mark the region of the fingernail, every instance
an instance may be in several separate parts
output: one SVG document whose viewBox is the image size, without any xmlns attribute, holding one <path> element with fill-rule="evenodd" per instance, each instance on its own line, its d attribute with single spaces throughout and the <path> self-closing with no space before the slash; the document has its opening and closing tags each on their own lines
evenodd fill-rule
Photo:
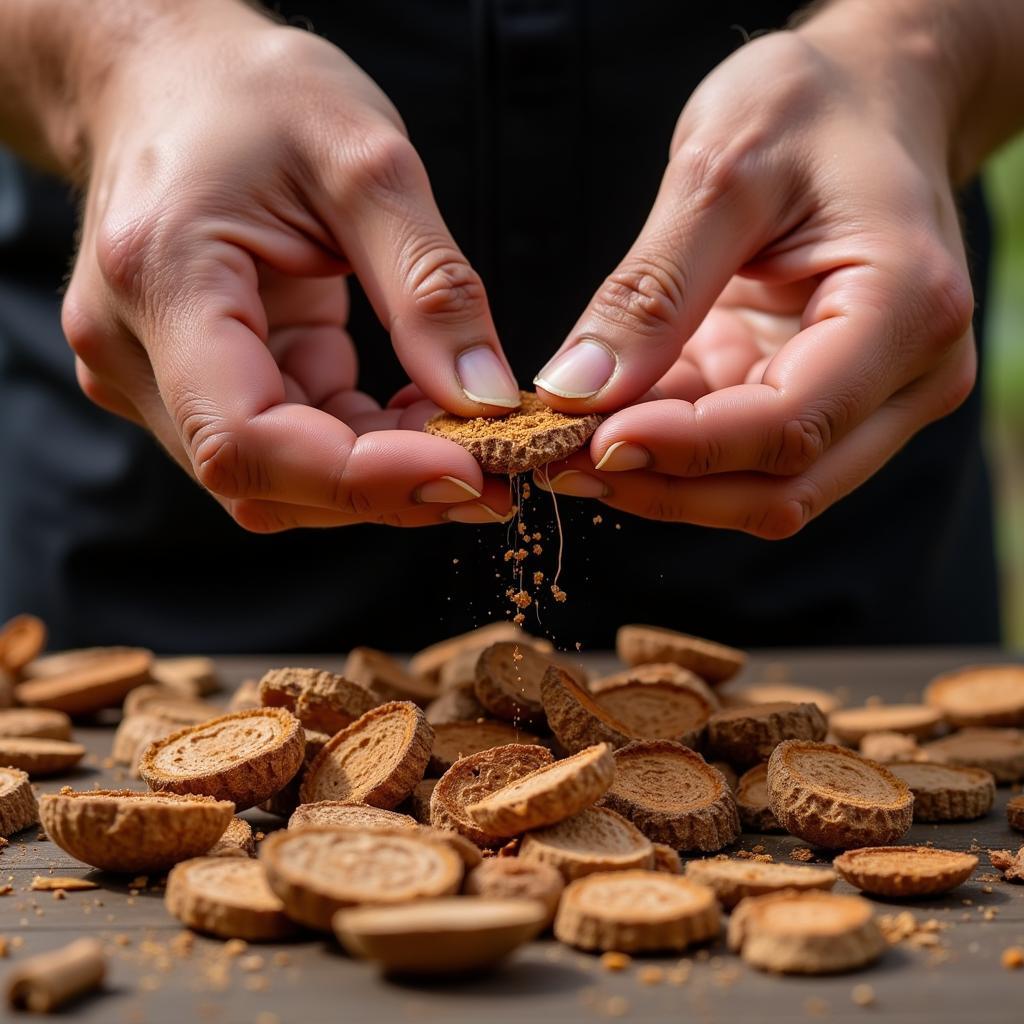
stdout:
<svg viewBox="0 0 1024 1024">
<path fill-rule="evenodd" d="M 484 404 L 517 409 L 521 403 L 518 386 L 494 351 L 486 345 L 479 345 L 463 352 L 456 360 L 456 372 L 463 391 L 470 400 Z"/>
<path fill-rule="evenodd" d="M 590 498 L 599 498 L 608 495 L 608 489 L 602 481 L 585 473 L 574 470 L 565 470 L 547 483 L 535 473 L 534 480 L 541 489 L 570 496 Z"/>
<path fill-rule="evenodd" d="M 616 367 L 616 356 L 604 344 L 590 339 L 584 339 L 549 362 L 534 380 L 535 385 L 563 398 L 584 398 L 596 394 L 610 379 Z"/>
<path fill-rule="evenodd" d="M 422 503 L 449 503 L 462 502 L 480 497 L 480 491 L 463 481 L 451 476 L 444 476 L 421 486 L 416 495 L 418 501 Z"/>
<path fill-rule="evenodd" d="M 652 460 L 649 452 L 641 446 L 628 442 L 616 442 L 606 451 L 604 455 L 596 465 L 595 469 L 603 471 L 620 472 L 646 468 Z"/>
<path fill-rule="evenodd" d="M 507 515 L 502 516 L 489 507 L 482 503 L 470 503 L 472 504 L 457 505 L 443 512 L 443 518 L 453 522 L 468 524 L 483 524 L 506 523 L 510 521 L 517 511 L 515 505 Z"/>
</svg>

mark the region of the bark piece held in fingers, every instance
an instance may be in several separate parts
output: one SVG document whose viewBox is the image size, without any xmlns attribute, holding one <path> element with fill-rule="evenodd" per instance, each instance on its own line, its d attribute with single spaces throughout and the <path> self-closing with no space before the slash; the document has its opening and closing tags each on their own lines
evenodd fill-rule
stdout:
<svg viewBox="0 0 1024 1024">
<path fill-rule="evenodd" d="M 1009 799 L 1006 810 L 1008 823 L 1011 827 L 1019 831 L 1024 832 L 1024 796 L 1020 796 Z"/>
<path fill-rule="evenodd" d="M 252 827 L 245 819 L 238 817 L 233 817 L 219 839 L 204 853 L 204 857 L 254 857 L 256 853 L 256 844 Z"/>
<path fill-rule="evenodd" d="M 508 837 L 556 823 L 570 817 L 591 806 L 607 791 L 615 773 L 615 763 L 607 745 L 595 745 L 567 758 L 541 767 L 466 807 L 465 814 L 482 830 L 492 836 Z"/>
<path fill-rule="evenodd" d="M 789 739 L 778 746 L 769 760 L 767 774 L 770 807 L 781 825 L 792 834 L 818 846 L 841 849 L 894 842 L 906 833 L 912 823 L 914 798 L 907 784 L 882 765 L 862 758 L 847 747 Z"/>
<path fill-rule="evenodd" d="M 63 712 L 45 709 L 21 708 L 0 709 L 0 737 L 26 737 L 49 738 L 61 740 L 70 740 L 72 736 L 71 727 L 71 719 Z"/>
<path fill-rule="evenodd" d="M 1024 779 L 1024 730 L 1008 728 L 968 728 L 925 744 L 920 750 L 926 760 L 966 767 L 975 767 L 990 772 L 998 783 L 1011 783 Z"/>
<path fill-rule="evenodd" d="M 259 860 L 265 865 L 271 888 L 282 901 L 290 918 L 320 931 L 329 931 L 332 915 L 341 908 L 360 904 L 403 903 L 418 899 L 455 894 L 459 890 L 465 869 L 461 858 L 449 845 L 421 835 L 416 831 L 362 832 L 333 826 L 280 831 L 271 835 L 261 844 Z"/>
<path fill-rule="evenodd" d="M 487 717 L 487 712 L 477 699 L 471 688 L 468 692 L 464 690 L 453 690 L 443 693 L 428 704 L 425 710 L 427 721 L 433 726 L 459 722 L 470 722 L 479 720 Z"/>
<path fill-rule="evenodd" d="M 523 862 L 517 857 L 495 857 L 484 861 L 467 875 L 463 891 L 468 895 L 507 899 L 536 900 L 547 909 L 543 927 L 548 927 L 553 921 L 565 884 L 561 874 L 556 868 L 548 864 Z"/>
<path fill-rule="evenodd" d="M 706 724 L 715 712 L 716 702 L 708 701 L 697 689 L 668 682 L 660 683 L 633 681 L 601 690 L 593 699 L 615 719 L 625 724 L 630 732 L 645 739 L 674 740 L 696 749 L 702 741 Z"/>
<path fill-rule="evenodd" d="M 453 441 L 466 449 L 488 474 L 512 475 L 535 469 L 565 458 L 582 448 L 603 419 L 600 415 L 570 415 L 556 411 L 547 405 L 534 393 L 520 391 L 520 407 L 502 416 L 465 418 L 444 411 L 430 418 L 423 427 L 426 432 Z"/>
<path fill-rule="evenodd" d="M 720 709 L 721 703 L 719 696 L 703 679 L 691 671 L 671 662 L 636 665 L 592 681 L 589 685 L 590 692 L 597 696 L 608 690 L 617 688 L 626 683 L 644 683 L 656 685 L 668 684 L 681 687 L 687 687 L 697 692 L 716 711 Z"/>
<path fill-rule="evenodd" d="M 499 620 L 435 643 L 413 655 L 409 662 L 409 672 L 430 682 L 437 682 L 442 669 L 450 660 L 471 656 L 478 653 L 491 644 L 503 640 L 517 640 L 544 647 L 547 642 L 530 636 L 511 621 Z M 472 659 L 470 684 L 475 681 L 475 658 Z"/>
<path fill-rule="evenodd" d="M 784 831 L 769 806 L 767 783 L 767 762 L 763 762 L 744 773 L 738 781 L 735 796 L 740 819 L 744 830 L 757 833 L 771 833 Z"/>
<path fill-rule="evenodd" d="M 549 726 L 563 748 L 571 754 L 599 743 L 605 743 L 615 749 L 641 737 L 634 734 L 627 724 L 618 720 L 599 704 L 595 698 L 565 671 L 552 665 L 541 679 L 541 698 Z"/>
<path fill-rule="evenodd" d="M 0 667 L 16 676 L 33 660 L 39 656 L 46 646 L 47 630 L 44 621 L 33 615 L 23 613 L 6 622 L 0 630 Z"/>
<path fill-rule="evenodd" d="M 7 838 L 39 821 L 36 799 L 27 773 L 15 768 L 0 767 L 0 838 Z"/>
<path fill-rule="evenodd" d="M 746 655 L 737 649 L 661 627 L 631 624 L 619 627 L 616 637 L 616 651 L 620 659 L 628 665 L 651 663 L 672 662 L 690 670 L 709 683 L 716 684 L 732 678 L 746 664 Z"/>
<path fill-rule="evenodd" d="M 310 803 L 326 800 L 369 804 L 391 810 L 404 800 L 423 777 L 429 759 L 434 733 L 420 708 L 408 701 L 387 703 L 372 709 L 330 739 L 308 768 L 300 790 L 301 803 Z"/>
<path fill-rule="evenodd" d="M 747 898 L 733 911 L 728 930 L 729 947 L 747 962 L 760 969 L 779 973 L 816 974 L 838 973 L 863 967 L 877 960 L 885 949 L 885 941 L 869 903 L 861 897 L 814 891 L 785 891 Z"/>
<path fill-rule="evenodd" d="M 842 706 L 842 700 L 834 693 L 817 688 L 791 683 L 779 683 L 763 682 L 729 687 L 726 692 L 721 693 L 721 697 L 734 707 L 783 702 L 816 704 L 824 715 L 828 715 Z"/>
<path fill-rule="evenodd" d="M 139 766 L 140 775 L 153 790 L 185 794 L 202 794 L 233 802 L 239 811 L 261 803 L 284 787 L 297 772 L 302 763 L 304 748 L 304 733 L 298 721 L 287 709 L 270 707 L 228 714 L 201 724 L 187 727 L 152 743 L 142 756 Z"/>
<path fill-rule="evenodd" d="M 11 1009 L 41 1014 L 53 1013 L 72 1001 L 100 988 L 106 973 L 106 964 L 101 943 L 95 938 L 80 938 L 60 948 L 31 957 L 18 963 L 7 976 L 6 983 L 7 1002 Z"/>
<path fill-rule="evenodd" d="M 853 849 L 835 858 L 833 864 L 836 871 L 848 882 L 863 891 L 890 898 L 904 898 L 930 896 L 946 892 L 960 885 L 970 877 L 978 863 L 978 858 L 972 854 L 921 846 L 891 846 Z"/>
<path fill-rule="evenodd" d="M 893 704 L 889 705 L 869 705 L 861 707 L 844 708 L 834 712 L 829 716 L 828 725 L 831 732 L 840 742 L 856 745 L 869 733 L 881 731 L 897 732 L 921 739 L 931 737 L 942 722 L 942 714 L 935 708 L 920 704 Z"/>
<path fill-rule="evenodd" d="M 439 694 L 436 684 L 422 679 L 409 671 L 396 659 L 380 651 L 366 647 L 356 647 L 348 654 L 344 667 L 344 676 L 363 687 L 381 701 L 411 701 L 423 707 Z"/>
<path fill-rule="evenodd" d="M 287 938 L 296 933 L 297 925 L 285 914 L 284 905 L 269 887 L 264 866 L 258 860 L 205 856 L 178 863 L 168 875 L 164 901 L 167 911 L 189 928 L 223 938 L 250 941 L 273 941 Z"/>
<path fill-rule="evenodd" d="M 539 741 L 536 735 L 509 723 L 486 720 L 482 721 L 439 724 L 435 727 L 428 769 L 430 774 L 441 776 L 458 760 L 480 751 L 511 744 L 536 745 Z"/>
<path fill-rule="evenodd" d="M 299 805 L 299 795 L 306 772 L 319 753 L 332 738 L 327 734 L 306 729 L 304 731 L 305 745 L 302 764 L 299 770 L 285 786 L 259 805 L 260 809 L 283 818 L 289 817 Z"/>
<path fill-rule="evenodd" d="M 466 807 L 477 803 L 537 770 L 553 763 L 553 757 L 548 749 L 540 745 L 507 744 L 474 753 L 455 762 L 438 781 L 431 796 L 430 809 L 430 823 L 435 827 L 455 830 L 483 848 L 500 846 L 505 838 L 480 826 L 467 814 Z"/>
<path fill-rule="evenodd" d="M 114 872 L 154 872 L 164 870 L 182 860 L 202 855 L 221 837 L 231 821 L 234 808 L 230 802 L 203 796 L 117 790 L 75 791 L 65 788 L 60 793 L 41 796 L 39 804 L 39 817 L 47 837 L 76 859 L 99 869 Z"/>
<path fill-rule="evenodd" d="M 21 737 L 0 738 L 0 765 L 23 770 L 34 778 L 58 774 L 71 770 L 85 755 L 87 749 L 79 744 L 61 740 Z"/>
<path fill-rule="evenodd" d="M 980 665 L 965 668 L 938 676 L 925 688 L 924 702 L 934 708 L 954 727 L 993 726 L 1024 726 L 1024 665 Z"/>
<path fill-rule="evenodd" d="M 149 670 L 153 660 L 151 652 L 139 649 L 125 649 L 88 660 L 76 669 L 39 678 L 31 678 L 19 684 L 16 691 L 17 701 L 26 706 L 59 710 L 73 716 L 88 714 L 120 704 L 131 689 L 150 681 Z"/>
<path fill-rule="evenodd" d="M 329 826 L 336 826 L 357 829 L 415 829 L 418 823 L 410 816 L 375 806 L 331 800 L 300 804 L 289 819 L 287 829 L 315 828 Z"/>
<path fill-rule="evenodd" d="M 936 763 L 916 762 L 897 762 L 888 765 L 890 771 L 908 785 L 914 796 L 913 816 L 916 822 L 939 822 L 968 820 L 980 817 L 988 813 L 995 799 L 995 781 L 990 773 L 981 769 L 960 767 Z"/>
<path fill-rule="evenodd" d="M 549 657 L 526 645 L 513 641 L 502 641 L 489 646 L 478 657 L 475 672 L 475 695 L 490 714 L 500 719 L 533 727 L 544 724 L 545 716 L 540 693 L 541 679 L 552 661 Z"/>
<path fill-rule="evenodd" d="M 914 760 L 918 756 L 919 748 L 916 738 L 898 732 L 883 731 L 868 733 L 861 738 L 858 746 L 861 756 L 881 763 L 888 764 L 893 762 Z"/>
<path fill-rule="evenodd" d="M 652 841 L 664 843 L 677 850 L 715 851 L 735 840 L 741 831 L 735 800 L 724 777 L 693 750 L 669 740 L 634 741 L 616 751 L 613 758 L 615 767 L 614 778 L 602 803 L 629 820 Z"/>
<path fill-rule="evenodd" d="M 787 890 L 831 890 L 837 879 L 836 872 L 829 868 L 761 862 L 720 857 L 687 862 L 685 871 L 686 877 L 712 889 L 725 909 L 733 909 L 743 898 Z"/>
<path fill-rule="evenodd" d="M 827 721 L 816 704 L 798 704 L 782 702 L 727 709 L 713 715 L 707 725 L 706 744 L 709 756 L 725 760 L 734 765 L 750 765 L 767 759 L 778 744 L 786 739 L 818 741 L 824 739 L 828 729 Z"/>
<path fill-rule="evenodd" d="M 216 668 L 213 659 L 203 656 L 180 656 L 156 659 L 151 667 L 151 674 L 156 683 L 178 693 L 184 697 L 200 697 L 218 690 L 218 682 Z"/>
<path fill-rule="evenodd" d="M 691 945 L 716 937 L 722 927 L 719 906 L 712 891 L 683 877 L 647 870 L 632 870 L 595 874 L 574 881 L 567 887 L 560 903 L 554 927 L 556 937 L 564 943 L 589 951 L 616 951 L 626 953 L 669 951 L 679 952 Z"/>
<path fill-rule="evenodd" d="M 338 942 L 353 956 L 376 962 L 386 974 L 413 976 L 438 976 L 476 973 L 491 966 L 536 936 L 544 928 L 546 908 L 538 902 L 480 897 L 473 899 L 446 897 L 397 906 L 357 908 L 339 911 L 332 920 Z"/>
</svg>

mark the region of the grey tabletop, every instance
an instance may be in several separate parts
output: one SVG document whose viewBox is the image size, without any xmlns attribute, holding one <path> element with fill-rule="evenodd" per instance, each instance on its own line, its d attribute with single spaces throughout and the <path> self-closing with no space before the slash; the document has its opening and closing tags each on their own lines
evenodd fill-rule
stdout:
<svg viewBox="0 0 1024 1024">
<path fill-rule="evenodd" d="M 331 942 L 319 939 L 235 949 L 218 940 L 188 936 L 164 910 L 158 878 L 138 890 L 129 889 L 132 880 L 92 871 L 28 829 L 0 854 L 0 881 L 14 888 L 0 900 L 0 935 L 13 947 L 1 968 L 86 934 L 101 938 L 110 956 L 106 989 L 66 1010 L 64 1015 L 83 1021 L 132 1024 L 187 1021 L 262 1024 L 316 1024 L 321 1021 L 498 1022 L 593 1022 L 605 1019 L 726 1021 L 865 1020 L 876 1018 L 902 1023 L 1024 1021 L 1024 970 L 1008 971 L 999 960 L 1005 948 L 1024 944 L 1024 888 L 995 879 L 984 852 L 974 877 L 945 898 L 903 903 L 876 901 L 879 914 L 912 913 L 917 922 L 938 921 L 937 946 L 893 945 L 875 967 L 848 975 L 807 978 L 771 976 L 752 969 L 727 952 L 721 940 L 684 958 L 688 967 L 676 971 L 681 958 L 644 958 L 619 974 L 603 970 L 598 959 L 547 941 L 533 943 L 492 974 L 458 982 L 423 984 L 384 980 L 368 965 L 351 961 Z M 880 694 L 890 701 L 917 699 L 924 683 L 940 670 L 980 660 L 1007 660 L 995 651 L 775 652 L 752 660 L 744 679 L 786 679 L 840 692 L 849 704 Z M 1003 787 L 992 812 L 982 820 L 958 825 L 914 825 L 906 841 L 958 849 L 1018 848 L 1023 837 L 1007 827 L 1004 810 L 1010 791 Z M 114 730 L 110 725 L 75 728 L 90 752 L 86 765 L 71 776 L 39 783 L 41 793 L 69 783 L 77 788 L 140 785 L 103 766 Z M 331 668 L 341 663 L 337 658 L 222 658 L 218 663 L 225 690 L 273 665 L 306 663 Z M 34 875 L 75 875 L 98 882 L 98 890 L 67 893 L 64 899 L 29 888 Z M 763 847 L 782 862 L 802 843 L 791 837 L 743 835 L 735 850 Z M 281 823 L 254 810 L 244 815 L 257 828 L 268 830 Z M 652 983 L 642 968 L 654 965 L 669 969 L 659 983 Z M 611 658 L 585 658 L 595 670 L 610 667 Z M 853 891 L 842 881 L 835 891 Z"/>
</svg>

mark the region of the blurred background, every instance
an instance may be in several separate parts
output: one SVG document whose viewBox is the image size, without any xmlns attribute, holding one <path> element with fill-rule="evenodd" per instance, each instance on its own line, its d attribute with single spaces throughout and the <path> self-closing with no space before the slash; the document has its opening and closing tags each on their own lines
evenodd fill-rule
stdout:
<svg viewBox="0 0 1024 1024">
<path fill-rule="evenodd" d="M 997 492 L 999 554 L 1003 577 L 1005 638 L 1007 645 L 1024 649 L 1024 137 L 1020 138 L 993 160 L 987 173 L 988 194 L 993 207 L 996 239 L 992 302 L 989 313 L 989 357 L 983 384 L 987 391 L 989 415 L 988 434 Z"/>
</svg>

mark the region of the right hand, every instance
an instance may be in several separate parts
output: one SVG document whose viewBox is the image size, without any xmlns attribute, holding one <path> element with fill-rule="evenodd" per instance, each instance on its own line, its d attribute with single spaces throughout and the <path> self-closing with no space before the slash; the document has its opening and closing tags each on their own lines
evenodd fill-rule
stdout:
<svg viewBox="0 0 1024 1024">
<path fill-rule="evenodd" d="M 401 525 L 502 521 L 511 511 L 508 487 L 484 477 L 474 458 L 456 444 L 420 432 L 435 403 L 461 415 L 494 415 L 518 404 L 518 390 L 500 346 L 480 279 L 453 241 L 434 202 L 426 173 L 393 106 L 371 80 L 339 50 L 314 35 L 272 24 L 239 4 L 215 4 L 117 59 L 88 126 L 88 185 L 81 241 L 61 319 L 85 394 L 102 407 L 147 426 L 180 464 L 246 528 L 259 532 L 370 521 Z M 411 379 L 428 401 L 385 410 L 358 389 L 356 355 L 346 329 L 348 272 L 356 273 Z"/>
</svg>

